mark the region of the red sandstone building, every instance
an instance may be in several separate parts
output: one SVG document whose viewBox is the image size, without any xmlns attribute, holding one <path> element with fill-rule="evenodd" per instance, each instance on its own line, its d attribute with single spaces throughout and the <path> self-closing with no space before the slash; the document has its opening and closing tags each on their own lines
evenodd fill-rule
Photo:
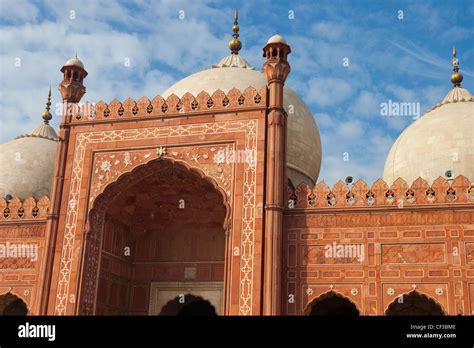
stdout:
<svg viewBox="0 0 474 348">
<path fill-rule="evenodd" d="M 389 154 L 383 178 L 373 183 L 341 181 L 331 187 L 317 181 L 321 160 L 321 146 L 317 124 L 302 100 L 284 84 L 290 70 L 290 47 L 280 35 L 272 36 L 263 48 L 263 73 L 255 70 L 238 53 L 241 47 L 236 20 L 230 55 L 210 69 L 196 73 L 175 84 L 161 96 L 131 100 L 79 104 L 85 93 L 86 68 L 77 57 L 68 60 L 61 70 L 63 79 L 59 86 L 64 105 L 59 135 L 48 123 L 51 118 L 49 98 L 43 124 L 31 132 L 1 146 L 0 203 L 0 310 L 3 314 L 92 315 L 138 315 L 179 314 L 197 307 L 224 315 L 404 315 L 468 315 L 474 313 L 474 188 L 473 97 L 461 86 L 462 76 L 454 59 L 453 87 L 444 100 L 403 132 Z"/>
</svg>

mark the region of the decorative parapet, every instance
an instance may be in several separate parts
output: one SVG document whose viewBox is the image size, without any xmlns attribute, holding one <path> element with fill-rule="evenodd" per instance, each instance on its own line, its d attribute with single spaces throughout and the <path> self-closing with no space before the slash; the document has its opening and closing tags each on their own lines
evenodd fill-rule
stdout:
<svg viewBox="0 0 474 348">
<path fill-rule="evenodd" d="M 466 177 L 459 175 L 453 180 L 447 180 L 439 176 L 430 186 L 427 181 L 421 178 L 416 179 L 410 186 L 400 177 L 390 186 L 381 179 L 376 180 L 370 188 L 362 179 L 349 186 L 340 181 L 335 184 L 332 189 L 322 181 L 311 187 L 304 183 L 299 184 L 294 190 L 288 186 L 288 208 L 341 208 L 386 206 L 399 207 L 418 205 L 461 203 L 474 203 L 474 185 Z"/>
<path fill-rule="evenodd" d="M 131 119 L 149 117 L 164 117 L 177 116 L 181 114 L 188 114 L 208 112 L 221 112 L 234 109 L 264 107 L 266 106 L 266 85 L 259 91 L 252 87 L 248 87 L 242 92 L 235 88 L 231 89 L 227 94 L 220 90 L 216 91 L 210 95 L 204 91 L 200 92 L 197 96 L 187 93 L 180 98 L 173 94 L 166 99 L 158 95 L 150 101 L 147 97 L 143 97 L 137 101 L 129 98 L 122 102 L 115 99 L 108 104 L 102 101 L 95 104 L 87 102 L 82 105 L 74 104 L 70 104 L 70 112 L 72 115 L 72 123 L 91 121 L 125 119 Z"/>
<path fill-rule="evenodd" d="M 50 207 L 50 200 L 46 195 L 37 200 L 31 196 L 22 201 L 18 197 L 14 197 L 7 202 L 4 198 L 0 198 L 0 223 L 4 221 L 38 220 L 44 220 L 47 218 Z"/>
</svg>

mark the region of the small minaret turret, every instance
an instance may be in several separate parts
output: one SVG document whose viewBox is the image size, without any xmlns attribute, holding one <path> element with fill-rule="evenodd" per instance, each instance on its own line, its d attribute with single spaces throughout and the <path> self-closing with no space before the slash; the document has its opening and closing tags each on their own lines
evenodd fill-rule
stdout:
<svg viewBox="0 0 474 348">
<path fill-rule="evenodd" d="M 84 67 L 83 63 L 76 56 L 68 60 L 60 70 L 63 74 L 63 79 L 59 86 L 59 90 L 62 96 L 63 101 L 71 103 L 78 103 L 86 92 L 86 88 L 83 84 L 83 80 L 88 74 Z"/>
</svg>

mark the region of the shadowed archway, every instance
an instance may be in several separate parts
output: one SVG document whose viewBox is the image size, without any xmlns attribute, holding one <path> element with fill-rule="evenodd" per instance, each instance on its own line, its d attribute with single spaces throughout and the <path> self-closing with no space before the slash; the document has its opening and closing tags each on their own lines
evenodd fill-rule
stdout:
<svg viewBox="0 0 474 348">
<path fill-rule="evenodd" d="M 102 194 L 98 196 L 90 213 L 90 229 L 87 236 L 79 314 L 120 315 L 146 315 L 151 304 L 150 287 L 151 282 L 224 282 L 228 239 L 227 228 L 230 211 L 226 195 L 212 179 L 196 168 L 191 168 L 182 162 L 165 159 L 159 159 L 140 166 L 128 173 L 122 174 L 117 180 L 106 187 Z"/>
<path fill-rule="evenodd" d="M 415 290 L 401 296 L 397 297 L 388 307 L 385 313 L 388 316 L 439 316 L 446 315 L 441 305 L 431 298 L 426 295 Z"/>
<path fill-rule="evenodd" d="M 313 300 L 308 306 L 305 312 L 306 315 L 313 316 L 359 316 L 359 311 L 354 303 L 346 297 L 334 291 L 330 291 Z"/>
<path fill-rule="evenodd" d="M 0 315 L 7 316 L 26 316 L 29 310 L 26 304 L 22 299 L 15 295 L 10 292 L 6 293 L 7 294 L 0 295 Z"/>
</svg>

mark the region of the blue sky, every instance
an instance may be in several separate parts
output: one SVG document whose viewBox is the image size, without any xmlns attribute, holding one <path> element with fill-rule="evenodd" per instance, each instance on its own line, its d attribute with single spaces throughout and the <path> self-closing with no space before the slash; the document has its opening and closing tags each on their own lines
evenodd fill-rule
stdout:
<svg viewBox="0 0 474 348">
<path fill-rule="evenodd" d="M 260 51 L 268 38 L 276 32 L 284 36 L 293 49 L 289 59 L 293 69 L 287 82 L 311 108 L 320 129 L 323 148 L 322 169 L 319 178 L 331 185 L 349 175 L 371 182 L 382 176 L 385 159 L 391 146 L 402 130 L 415 120 L 411 117 L 384 117 L 380 115 L 380 103 L 389 101 L 420 103 L 422 112 L 442 99 L 452 86 L 450 82 L 452 45 L 457 45 L 461 71 L 464 76 L 463 87 L 474 93 L 474 0 L 444 1 L 139 1 L 55 1 L 0 0 L 0 142 L 6 142 L 18 135 L 29 131 L 39 123 L 49 85 L 53 85 L 53 104 L 61 101 L 57 86 L 62 77 L 59 71 L 63 63 L 77 52 L 89 73 L 86 81 L 87 93 L 83 100 L 91 101 L 147 97 L 151 98 L 161 93 L 174 82 L 194 72 L 208 68 L 230 53 L 226 44 L 231 37 L 233 7 L 239 8 L 240 38 L 244 46 L 240 53 L 255 67 L 260 68 L 263 62 Z M 60 118 L 56 116 L 52 125 L 57 127 Z M 344 162 L 344 153 L 348 153 L 350 159 Z M 131 66 L 123 65 L 128 57 Z M 22 65 L 14 66 L 19 57 Z M 346 57 L 350 65 L 343 66 Z"/>
</svg>

